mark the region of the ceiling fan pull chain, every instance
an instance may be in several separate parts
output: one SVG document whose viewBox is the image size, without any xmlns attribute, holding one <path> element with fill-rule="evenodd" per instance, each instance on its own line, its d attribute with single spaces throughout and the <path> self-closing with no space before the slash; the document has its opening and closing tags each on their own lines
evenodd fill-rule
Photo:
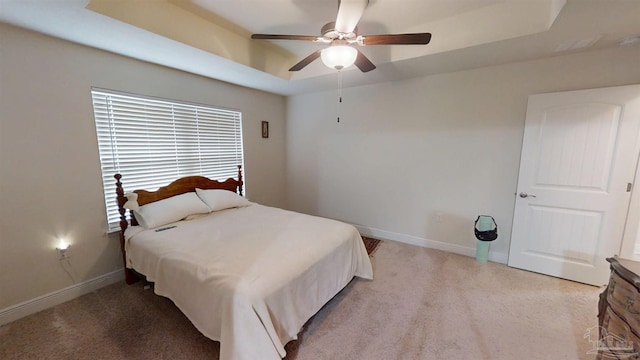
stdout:
<svg viewBox="0 0 640 360">
<path fill-rule="evenodd" d="M 339 124 L 340 120 L 340 106 L 342 102 L 342 72 L 340 71 L 338 71 L 338 100 L 337 117 L 337 121 Z"/>
</svg>

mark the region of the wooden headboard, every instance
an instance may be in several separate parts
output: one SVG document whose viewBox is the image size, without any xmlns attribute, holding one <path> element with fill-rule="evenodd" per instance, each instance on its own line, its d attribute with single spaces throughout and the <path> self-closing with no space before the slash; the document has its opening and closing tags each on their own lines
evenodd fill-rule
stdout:
<svg viewBox="0 0 640 360">
<path fill-rule="evenodd" d="M 195 188 L 206 189 L 223 189 L 235 192 L 242 196 L 243 179 L 242 174 L 242 166 L 238 164 L 238 179 L 229 178 L 222 182 L 214 180 L 201 176 L 190 176 L 178 179 L 169 184 L 154 191 L 140 190 L 131 191 L 138 194 L 138 203 L 140 206 L 174 196 L 189 192 L 195 192 Z M 139 225 L 132 210 L 129 213 L 129 221 L 127 218 L 127 210 L 123 207 L 127 200 L 124 189 L 121 182 L 122 174 L 115 174 L 117 203 L 120 216 L 120 242 L 123 259 L 125 263 L 125 272 L 126 282 L 130 284 L 139 280 L 137 275 L 130 269 L 126 268 L 126 261 L 124 233 L 129 225 Z"/>
</svg>

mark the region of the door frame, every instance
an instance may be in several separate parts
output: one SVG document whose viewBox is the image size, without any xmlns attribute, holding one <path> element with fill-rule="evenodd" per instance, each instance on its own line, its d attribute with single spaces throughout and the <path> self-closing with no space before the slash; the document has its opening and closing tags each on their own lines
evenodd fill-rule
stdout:
<svg viewBox="0 0 640 360">
<path fill-rule="evenodd" d="M 637 189 L 638 184 L 637 183 L 640 178 L 640 155 L 636 162 L 636 169 L 632 187 L 630 202 L 627 212 L 627 216 L 623 233 L 621 247 L 618 255 L 623 258 L 640 261 L 640 190 Z M 636 247 L 638 247 L 639 252 L 636 255 Z M 636 149 L 637 154 L 640 150 L 640 149 Z"/>
</svg>

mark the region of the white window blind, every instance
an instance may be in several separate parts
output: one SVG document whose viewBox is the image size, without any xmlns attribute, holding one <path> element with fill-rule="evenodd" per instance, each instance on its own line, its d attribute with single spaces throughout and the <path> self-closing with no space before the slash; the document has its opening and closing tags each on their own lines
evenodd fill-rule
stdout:
<svg viewBox="0 0 640 360">
<path fill-rule="evenodd" d="M 122 93 L 93 88 L 92 93 L 93 105 L 97 134 L 108 223 L 110 231 L 119 229 L 119 216 L 116 199 L 114 174 L 121 173 L 125 191 L 139 189 L 154 190 L 184 176 L 199 175 L 218 180 L 225 180 L 230 177 L 237 178 L 237 165 L 243 165 L 243 151 L 241 115 L 240 111 Z"/>
</svg>

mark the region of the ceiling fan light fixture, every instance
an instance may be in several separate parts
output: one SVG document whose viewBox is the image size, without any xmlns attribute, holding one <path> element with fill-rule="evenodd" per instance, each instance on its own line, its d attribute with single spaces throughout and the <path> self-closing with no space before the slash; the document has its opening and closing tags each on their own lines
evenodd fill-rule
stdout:
<svg viewBox="0 0 640 360">
<path fill-rule="evenodd" d="M 345 45 L 333 45 L 326 48 L 321 51 L 321 58 L 323 63 L 328 67 L 332 69 L 339 70 L 345 69 L 354 64 L 358 54 L 357 50 L 351 46 Z"/>
</svg>

